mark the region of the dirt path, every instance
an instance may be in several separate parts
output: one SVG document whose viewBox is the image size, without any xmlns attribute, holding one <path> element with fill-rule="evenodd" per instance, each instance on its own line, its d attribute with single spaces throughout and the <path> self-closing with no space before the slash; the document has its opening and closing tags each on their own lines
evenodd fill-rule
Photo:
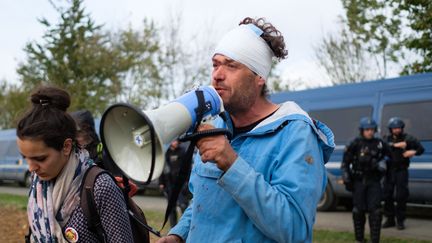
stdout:
<svg viewBox="0 0 432 243">
<path fill-rule="evenodd" d="M 26 211 L 17 208 L 13 206 L 0 205 L 0 243 L 20 243 L 24 242 L 24 238 L 28 231 L 28 227 Z M 151 243 L 156 242 L 158 238 L 151 234 L 150 235 L 150 239 Z"/>
<path fill-rule="evenodd" d="M 28 226 L 26 212 L 15 207 L 11 206 L 0 205 L 0 242 L 9 243 L 20 243 L 24 242 L 24 237 L 28 230 Z"/>
</svg>

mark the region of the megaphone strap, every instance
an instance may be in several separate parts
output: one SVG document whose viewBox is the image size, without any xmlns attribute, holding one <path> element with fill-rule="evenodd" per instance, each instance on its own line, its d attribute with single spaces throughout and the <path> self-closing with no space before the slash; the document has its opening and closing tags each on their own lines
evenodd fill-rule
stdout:
<svg viewBox="0 0 432 243">
<path fill-rule="evenodd" d="M 193 139 L 190 143 L 185 154 L 181 159 L 180 171 L 177 177 L 170 195 L 169 196 L 168 203 L 165 214 L 164 222 L 161 229 L 162 230 L 166 224 L 167 221 L 170 214 L 175 212 L 178 196 L 184 184 L 189 177 L 191 171 L 192 159 L 195 146 L 197 140 Z M 204 94 L 202 90 L 195 90 L 195 92 L 197 99 L 198 106 L 195 110 L 196 114 L 196 122 L 193 126 L 192 133 L 193 134 L 197 133 L 197 129 L 201 122 L 205 113 L 205 99 Z M 153 159 L 154 158 L 154 154 L 152 154 Z"/>
</svg>

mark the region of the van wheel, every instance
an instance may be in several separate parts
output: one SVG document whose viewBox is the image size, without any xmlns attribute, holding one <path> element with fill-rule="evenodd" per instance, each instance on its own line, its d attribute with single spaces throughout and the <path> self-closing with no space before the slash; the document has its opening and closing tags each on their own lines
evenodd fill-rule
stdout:
<svg viewBox="0 0 432 243">
<path fill-rule="evenodd" d="M 30 187 L 32 181 L 31 180 L 31 176 L 29 172 L 28 172 L 25 174 L 24 181 L 19 183 L 20 185 L 20 186 L 24 187 L 28 187 L 26 188 Z"/>
<path fill-rule="evenodd" d="M 326 189 L 321 198 L 318 204 L 317 209 L 319 211 L 327 211 L 334 210 L 336 207 L 338 203 L 338 199 L 334 194 L 333 190 L 330 183 L 327 183 Z"/>
</svg>

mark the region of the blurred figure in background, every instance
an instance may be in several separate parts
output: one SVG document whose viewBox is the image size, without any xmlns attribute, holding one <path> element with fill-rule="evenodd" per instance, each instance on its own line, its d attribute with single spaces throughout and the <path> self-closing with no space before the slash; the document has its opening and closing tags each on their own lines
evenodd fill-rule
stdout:
<svg viewBox="0 0 432 243">
<path fill-rule="evenodd" d="M 159 186 L 168 201 L 170 197 L 180 170 L 181 164 L 187 148 L 184 144 L 180 144 L 178 140 L 174 140 L 171 144 L 165 155 L 165 164 L 163 172 L 159 178 Z M 191 195 L 189 191 L 186 183 L 185 183 L 178 197 L 177 202 L 178 207 L 181 209 L 182 213 L 185 211 L 188 206 Z M 177 213 L 175 209 L 170 214 L 169 219 L 171 227 L 174 227 L 177 223 Z"/>
<path fill-rule="evenodd" d="M 122 175 L 121 171 L 118 168 L 114 163 L 104 151 L 103 146 L 96 131 L 95 125 L 94 118 L 91 112 L 87 110 L 79 110 L 74 112 L 70 113 L 72 117 L 75 121 L 77 125 L 77 134 L 76 141 L 79 148 L 87 150 L 91 159 L 100 167 L 109 171 L 115 176 L 118 177 Z M 120 177 L 116 179 L 120 181 Z"/>
<path fill-rule="evenodd" d="M 81 110 L 70 113 L 72 117 L 75 121 L 77 125 L 77 137 L 76 135 L 77 146 L 88 151 L 90 156 L 94 161 L 94 162 L 100 166 L 102 165 L 102 147 L 100 147 L 100 141 L 97 133 L 95 127 L 94 118 L 91 112 L 87 110 Z M 98 145 L 100 150 L 98 152 Z"/>
<path fill-rule="evenodd" d="M 398 230 L 402 230 L 406 227 L 404 223 L 405 219 L 406 204 L 409 196 L 408 183 L 408 169 L 410 161 L 410 158 L 416 155 L 421 155 L 424 151 L 423 147 L 416 138 L 405 133 L 404 132 L 405 123 L 399 117 L 392 117 L 388 123 L 388 127 L 390 135 L 385 138 L 385 141 L 389 144 L 390 154 L 390 158 L 387 162 L 388 169 L 385 180 L 384 191 L 384 202 L 385 200 L 384 212 L 387 219 L 382 228 L 392 227 L 396 226 L 395 217 L 396 216 Z M 395 199 L 393 196 L 396 188 L 396 192 Z M 394 205 L 394 201 L 396 201 L 396 208 Z"/>
<path fill-rule="evenodd" d="M 343 180 L 347 190 L 352 191 L 353 195 L 353 217 L 355 236 L 356 242 L 364 242 L 364 231 L 366 219 L 365 213 L 368 211 L 371 242 L 379 242 L 380 238 L 381 221 L 382 217 L 381 212 L 381 180 L 385 172 L 386 166 L 384 158 L 387 153 L 387 148 L 382 140 L 373 136 L 377 130 L 377 123 L 369 117 L 365 117 L 360 120 L 360 136 L 350 143 L 345 150 L 341 167 L 343 174 Z"/>
</svg>

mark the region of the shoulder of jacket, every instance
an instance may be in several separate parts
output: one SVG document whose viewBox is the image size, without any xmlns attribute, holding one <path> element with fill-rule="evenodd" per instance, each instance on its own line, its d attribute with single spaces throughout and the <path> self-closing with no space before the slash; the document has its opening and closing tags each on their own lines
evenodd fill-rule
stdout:
<svg viewBox="0 0 432 243">
<path fill-rule="evenodd" d="M 357 137 L 355 138 L 349 142 L 347 146 L 345 147 L 345 151 L 355 149 L 355 146 L 356 148 L 359 143 L 360 145 L 361 138 Z"/>
<path fill-rule="evenodd" d="M 375 136 L 374 140 L 379 143 L 384 143 L 384 140 L 382 138 L 376 137 Z"/>
<path fill-rule="evenodd" d="M 353 145 L 357 145 L 363 142 L 365 140 L 361 137 L 356 137 L 356 138 L 352 140 L 350 144 Z"/>
<path fill-rule="evenodd" d="M 417 141 L 417 139 L 413 136 L 409 134 L 404 134 L 405 138 L 405 140 L 412 141 Z"/>
</svg>

